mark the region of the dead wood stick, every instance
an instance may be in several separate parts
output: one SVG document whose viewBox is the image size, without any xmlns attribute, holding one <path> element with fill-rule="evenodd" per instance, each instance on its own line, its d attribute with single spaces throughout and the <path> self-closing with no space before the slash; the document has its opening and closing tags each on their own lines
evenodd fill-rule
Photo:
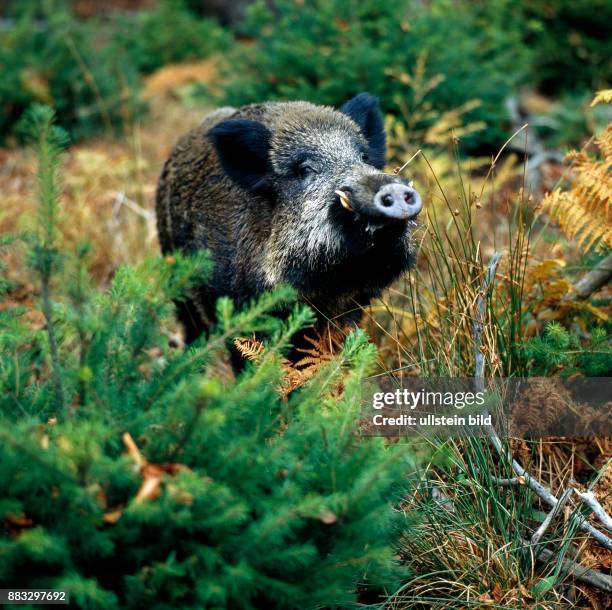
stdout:
<svg viewBox="0 0 612 610">
<path fill-rule="evenodd" d="M 566 489 L 559 499 L 557 503 L 549 512 L 542 523 L 533 535 L 531 539 L 531 543 L 534 547 L 538 545 L 542 537 L 548 529 L 553 520 L 562 509 L 569 499 L 573 490 L 570 489 Z"/>
<path fill-rule="evenodd" d="M 561 561 L 561 570 L 568 575 L 572 576 L 577 580 L 584 582 L 606 592 L 612 592 L 612 577 L 590 568 L 586 568 L 576 561 L 569 559 L 565 559 Z M 454 512 L 455 508 L 453 500 L 447 495 L 435 484 L 432 485 L 432 499 L 439 504 L 447 511 Z M 549 563 L 558 554 L 546 548 L 542 548 L 534 553 L 534 560 L 543 564 Z M 531 542 L 527 540 L 522 540 L 526 546 L 532 546 Z"/>
<path fill-rule="evenodd" d="M 612 253 L 610 253 L 582 278 L 575 284 L 574 289 L 577 296 L 582 299 L 588 298 L 594 292 L 605 285 L 612 277 Z"/>
<path fill-rule="evenodd" d="M 489 439 L 500 456 L 505 457 L 509 460 L 515 473 L 520 477 L 524 477 L 526 485 L 539 497 L 550 506 L 554 508 L 560 500 L 550 492 L 547 488 L 534 478 L 522 467 L 518 461 L 513 458 L 509 451 L 504 449 L 502 442 L 495 431 L 492 426 L 489 426 Z M 578 526 L 580 529 L 594 538 L 599 544 L 612 551 L 612 539 L 597 529 L 589 522 L 585 518 L 580 518 Z"/>
<path fill-rule="evenodd" d="M 592 491 L 582 492 L 574 488 L 574 492 L 578 495 L 582 502 L 588 506 L 596 517 L 608 531 L 612 531 L 612 519 L 601 504 L 600 504 L 595 495 Z"/>
<path fill-rule="evenodd" d="M 561 570 L 567 574 L 572 576 L 577 580 L 593 586 L 608 593 L 612 593 L 612 577 L 596 570 L 589 568 L 583 566 L 577 562 L 569 559 L 563 559 L 561 562 Z M 543 563 L 547 563 L 555 557 L 557 553 L 545 548 L 539 551 L 535 559 Z"/>
<path fill-rule="evenodd" d="M 502 255 L 500 252 L 495 252 L 492 257 L 488 268 L 486 272 L 476 304 L 476 313 L 473 328 L 475 374 L 476 379 L 484 379 L 485 357 L 481 350 L 481 338 L 485 314 L 486 297 L 495 276 L 496 270 Z"/>
<path fill-rule="evenodd" d="M 502 478 L 495 477 L 491 477 L 491 479 L 496 485 L 504 487 L 519 486 L 525 485 L 525 481 L 524 477 Z"/>
</svg>

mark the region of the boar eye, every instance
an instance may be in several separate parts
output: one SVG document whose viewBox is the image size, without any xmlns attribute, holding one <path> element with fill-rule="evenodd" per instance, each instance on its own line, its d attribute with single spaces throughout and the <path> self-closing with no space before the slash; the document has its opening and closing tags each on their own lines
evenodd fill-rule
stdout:
<svg viewBox="0 0 612 610">
<path fill-rule="evenodd" d="M 361 154 L 361 160 L 366 163 L 370 162 L 369 161 L 369 156 L 367 152 L 365 151 L 364 150 Z"/>
<path fill-rule="evenodd" d="M 317 173 L 313 167 L 307 163 L 300 163 L 297 168 L 297 174 L 300 179 L 304 179 L 308 177 Z"/>
</svg>

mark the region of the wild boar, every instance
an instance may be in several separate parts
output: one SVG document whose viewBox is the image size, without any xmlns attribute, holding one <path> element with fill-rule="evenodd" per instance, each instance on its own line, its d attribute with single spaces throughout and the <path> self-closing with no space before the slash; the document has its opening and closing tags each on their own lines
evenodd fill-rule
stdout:
<svg viewBox="0 0 612 610">
<path fill-rule="evenodd" d="M 238 108 L 222 108 L 207 116 L 201 125 L 181 138 L 165 164 L 159 180 L 156 204 L 159 236 L 162 252 L 210 250 L 214 263 L 213 277 L 193 294 L 193 299 L 178 305 L 178 315 L 185 328 L 187 342 L 192 342 L 214 322 L 214 308 L 217 297 L 227 294 L 240 306 L 280 283 L 290 283 L 297 291 L 299 298 L 313 307 L 321 321 L 332 318 L 339 324 L 359 317 L 359 306 L 366 305 L 412 265 L 416 256 L 412 236 L 422 199 L 410 183 L 384 171 L 386 142 L 383 120 L 376 98 L 364 92 L 345 103 L 339 110 L 300 101 L 253 104 Z"/>
</svg>

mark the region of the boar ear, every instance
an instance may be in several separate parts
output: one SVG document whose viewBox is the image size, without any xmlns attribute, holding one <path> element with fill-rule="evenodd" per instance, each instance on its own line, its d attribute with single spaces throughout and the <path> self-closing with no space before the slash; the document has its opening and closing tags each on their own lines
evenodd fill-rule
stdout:
<svg viewBox="0 0 612 610">
<path fill-rule="evenodd" d="M 260 193 L 266 189 L 268 185 L 267 178 L 271 171 L 271 165 L 269 159 L 269 152 L 271 135 L 269 130 L 262 124 L 256 121 L 241 119 L 231 119 L 220 122 L 208 132 L 208 137 L 214 146 L 216 150 L 223 168 L 227 174 L 236 184 L 250 192 Z"/>
<path fill-rule="evenodd" d="M 359 94 L 348 101 L 340 108 L 340 112 L 348 115 L 360 128 L 369 143 L 369 163 L 378 169 L 382 169 L 385 163 L 386 147 L 386 141 L 383 118 L 382 114 L 379 108 L 378 99 L 369 93 L 364 92 Z"/>
</svg>

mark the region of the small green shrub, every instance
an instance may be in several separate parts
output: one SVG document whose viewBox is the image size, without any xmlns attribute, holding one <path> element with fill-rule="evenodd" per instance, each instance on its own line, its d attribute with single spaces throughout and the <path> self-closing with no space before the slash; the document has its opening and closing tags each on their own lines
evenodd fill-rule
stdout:
<svg viewBox="0 0 612 610">
<path fill-rule="evenodd" d="M 537 376 L 549 376 L 560 372 L 563 376 L 567 376 L 578 373 L 587 377 L 612 376 L 612 344 L 609 334 L 605 328 L 594 328 L 587 342 L 581 341 L 577 335 L 571 333 L 559 323 L 549 323 L 541 337 L 535 337 L 522 344 L 521 351 L 528 365 L 530 374 Z"/>
<path fill-rule="evenodd" d="M 531 0 L 519 3 L 524 14 L 525 33 L 525 42 L 533 51 L 533 79 L 545 92 L 556 94 L 561 92 L 574 93 L 581 91 L 589 92 L 607 87 L 612 79 L 612 62 L 610 62 L 610 39 L 612 35 L 612 4 L 606 0 L 588 0 L 578 3 L 568 0 Z"/>
<path fill-rule="evenodd" d="M 42 18 L 37 11 L 26 10 L 18 17 L 14 28 L 0 31 L 0 108 L 0 137 L 11 132 L 16 122 L 31 103 L 46 103 L 54 107 L 61 122 L 75 139 L 86 136 L 102 128 L 112 131 L 121 126 L 126 118 L 133 116 L 144 108 L 137 98 L 139 84 L 138 74 L 132 65 L 108 47 L 100 44 L 98 31 L 95 23 L 78 22 L 61 4 L 44 4 Z"/>
<path fill-rule="evenodd" d="M 131 19 L 123 15 L 116 19 L 113 29 L 113 44 L 118 46 L 117 53 L 122 55 L 143 74 L 148 74 L 167 64 L 207 57 L 214 52 L 226 50 L 230 45 L 231 38 L 228 32 L 219 27 L 214 21 L 196 17 L 193 12 L 189 11 L 182 0 L 162 0 L 154 9 L 136 12 Z"/>
<path fill-rule="evenodd" d="M 168 63 L 206 57 L 215 51 L 227 48 L 230 36 L 212 21 L 195 17 L 179 0 L 162 0 L 155 8 L 130 14 L 119 12 L 104 21 L 76 19 L 65 2 L 60 0 L 44 3 L 25 3 L 16 13 L 15 27 L 0 30 L 0 110 L 0 138 L 12 133 L 14 125 L 31 103 L 44 103 L 54 107 L 61 123 L 70 133 L 73 140 L 89 136 L 103 128 L 108 133 L 117 132 L 145 111 L 145 105 L 139 97 L 142 74 L 147 74 Z"/>
<path fill-rule="evenodd" d="M 402 513 L 391 508 L 404 487 L 410 456 L 403 445 L 387 445 L 382 438 L 359 438 L 361 379 L 375 360 L 375 349 L 360 331 L 348 336 L 342 354 L 286 401 L 278 393 L 281 374 L 279 358 L 293 333 L 311 322 L 311 312 L 297 305 L 285 321 L 271 314 L 294 297 L 287 288 L 263 296 L 249 308 L 237 313 L 229 300 L 219 300 L 217 329 L 188 349 L 170 349 L 166 335 L 173 313 L 173 301 L 179 300 L 211 270 L 208 256 L 159 258 L 118 270 L 108 290 L 95 290 L 87 272 L 87 247 L 73 254 L 58 251 L 57 220 L 62 134 L 52 126 L 48 108 L 34 107 L 28 117 L 39 158 L 39 232 L 28 239 L 31 269 L 42 285 L 44 328 L 26 322 L 21 308 L 0 306 L 0 587 L 67 589 L 73 607 L 90 609 L 195 608 L 346 608 L 356 603 L 358 589 L 381 587 L 392 590 L 403 571 L 394 559 L 397 519 Z M 257 331 L 270 335 L 265 357 L 233 382 L 222 382 L 212 365 L 230 338 Z"/>
<path fill-rule="evenodd" d="M 248 11 L 243 27 L 244 33 L 254 38 L 252 44 L 238 48 L 229 57 L 227 72 L 230 79 L 223 95 L 224 103 L 239 104 L 270 99 L 304 99 L 323 104 L 338 105 L 360 91 L 367 90 L 380 97 L 384 111 L 397 113 L 401 103 L 410 108 L 413 94 L 407 74 L 412 73 L 418 57 L 425 54 L 428 75 L 443 75 L 444 82 L 429 94 L 428 100 L 437 111 L 455 108 L 470 100 L 479 99 L 483 103 L 466 117 L 467 122 L 485 120 L 489 129 L 469 137 L 462 148 L 498 144 L 506 135 L 504 100 L 524 75 L 527 65 L 528 52 L 522 47 L 520 30 L 515 23 L 520 16 L 506 0 L 478 4 L 440 0 L 425 5 L 404 0 L 354 2 L 350 0 L 316 0 L 312 2 L 278 1 L 271 7 L 263 1 L 256 2 Z"/>
</svg>

